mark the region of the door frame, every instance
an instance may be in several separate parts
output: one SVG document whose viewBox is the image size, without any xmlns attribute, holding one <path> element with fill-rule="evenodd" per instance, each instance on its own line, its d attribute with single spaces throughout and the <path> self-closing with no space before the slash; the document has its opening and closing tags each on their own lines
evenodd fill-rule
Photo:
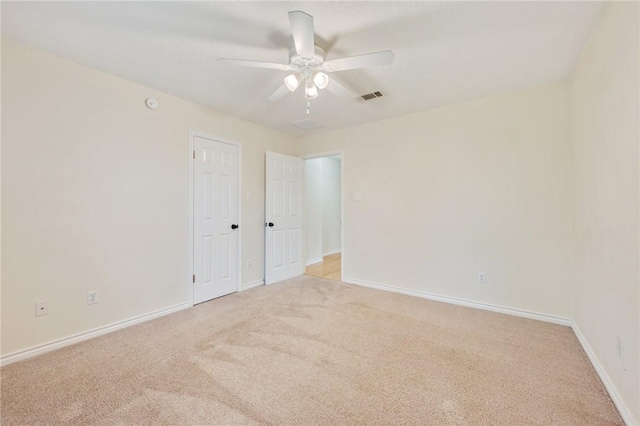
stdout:
<svg viewBox="0 0 640 426">
<path fill-rule="evenodd" d="M 304 155 L 300 157 L 304 160 L 308 160 L 333 156 L 340 155 L 341 159 L 341 239 L 341 282 L 344 282 L 346 258 L 346 247 L 344 235 L 345 231 L 345 202 L 346 198 L 344 188 L 344 179 L 345 161 L 344 150 L 336 150 L 332 151 L 329 151 Z M 306 249 L 307 223 L 305 219 L 303 222 L 303 240 L 305 261 L 304 272 L 306 273 L 307 266 L 306 263 Z"/>
<path fill-rule="evenodd" d="M 187 270 L 188 274 L 186 278 L 187 288 L 187 302 L 190 306 L 194 306 L 194 285 L 193 281 L 194 269 L 194 212 L 193 208 L 194 204 L 194 160 L 193 156 L 194 148 L 194 137 L 200 137 L 223 143 L 236 146 L 238 150 L 238 183 L 237 206 L 239 228 L 238 229 L 237 260 L 237 285 L 236 292 L 240 291 L 242 287 L 242 233 L 243 229 L 242 212 L 243 197 L 242 178 L 242 144 L 236 141 L 211 135 L 199 131 L 189 130 L 188 157 L 188 183 L 189 189 L 188 212 L 188 225 Z"/>
</svg>

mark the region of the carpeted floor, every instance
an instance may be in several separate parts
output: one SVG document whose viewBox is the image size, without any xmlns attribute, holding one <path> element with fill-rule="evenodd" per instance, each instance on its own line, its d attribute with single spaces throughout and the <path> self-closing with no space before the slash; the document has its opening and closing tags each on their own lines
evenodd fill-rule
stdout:
<svg viewBox="0 0 640 426">
<path fill-rule="evenodd" d="M 1 410 L 2 424 L 145 424 L 149 425 L 260 424 L 311 425 L 315 424 L 528 425 L 601 425 L 624 424 L 570 328 L 304 276 L 293 280 L 224 297 L 187 310 L 2 368 Z"/>
</svg>

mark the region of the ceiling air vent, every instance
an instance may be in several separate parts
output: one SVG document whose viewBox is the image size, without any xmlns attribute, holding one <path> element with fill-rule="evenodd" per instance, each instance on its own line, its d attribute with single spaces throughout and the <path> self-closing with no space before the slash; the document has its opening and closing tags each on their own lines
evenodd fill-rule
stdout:
<svg viewBox="0 0 640 426">
<path fill-rule="evenodd" d="M 324 127 L 324 124 L 321 123 L 308 118 L 306 119 L 290 123 L 293 126 L 305 131 L 313 130 Z"/>
<path fill-rule="evenodd" d="M 384 95 L 379 91 L 377 91 L 368 94 L 362 95 L 361 98 L 365 100 L 365 101 L 381 97 Z"/>
</svg>

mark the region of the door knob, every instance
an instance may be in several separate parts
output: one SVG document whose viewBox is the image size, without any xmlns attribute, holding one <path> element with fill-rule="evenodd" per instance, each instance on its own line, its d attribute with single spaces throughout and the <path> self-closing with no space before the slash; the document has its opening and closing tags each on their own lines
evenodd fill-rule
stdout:
<svg viewBox="0 0 640 426">
<path fill-rule="evenodd" d="M 235 229 L 239 228 L 239 225 L 235 224 L 232 224 L 231 227 L 231 229 L 235 230 Z"/>
<path fill-rule="evenodd" d="M 270 222 L 266 225 L 269 227 L 273 227 L 274 225 L 274 223 Z"/>
</svg>

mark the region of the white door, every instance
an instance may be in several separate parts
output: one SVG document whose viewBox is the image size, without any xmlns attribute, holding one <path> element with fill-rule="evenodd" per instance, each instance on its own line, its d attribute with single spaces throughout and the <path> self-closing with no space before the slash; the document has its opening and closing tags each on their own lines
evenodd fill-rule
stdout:
<svg viewBox="0 0 640 426">
<path fill-rule="evenodd" d="M 271 152 L 266 152 L 266 186 L 265 203 L 266 207 L 265 224 L 266 233 L 265 238 L 265 283 L 270 284 L 304 274 L 303 247 L 303 159 Z"/>
<path fill-rule="evenodd" d="M 238 146 L 198 136 L 194 136 L 194 224 L 194 304 L 199 303 L 237 291 L 238 287 L 238 246 L 239 242 L 238 193 L 239 170 L 238 163 Z"/>
</svg>

